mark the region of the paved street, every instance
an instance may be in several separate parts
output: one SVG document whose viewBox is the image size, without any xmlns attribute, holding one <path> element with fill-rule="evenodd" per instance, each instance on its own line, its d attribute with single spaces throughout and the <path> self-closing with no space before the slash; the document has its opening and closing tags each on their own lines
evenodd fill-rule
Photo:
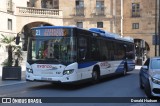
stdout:
<svg viewBox="0 0 160 106">
<path fill-rule="evenodd" d="M 76 85 L 76 87 L 65 85 L 54 85 L 50 83 L 42 82 L 25 82 L 17 84 L 2 86 L 0 88 L 0 97 L 145 97 L 145 93 L 139 88 L 138 77 L 138 71 L 140 70 L 137 70 L 130 72 L 127 76 L 123 77 L 124 76 L 119 76 L 107 78 L 101 81 L 100 82 L 100 83 L 94 85 L 90 83 L 83 84 L 77 87 Z M 116 104 L 109 103 L 108 105 L 115 106 L 113 105 L 124 106 L 160 106 L 160 104 L 156 103 L 131 103 Z M 65 105 L 69 106 L 73 105 L 72 106 L 76 105 L 74 103 L 70 103 L 68 104 L 64 103 L 60 104 L 61 103 L 55 103 L 54 106 L 61 106 Z M 84 104 L 82 105 L 91 106 L 98 106 L 105 105 L 107 104 L 89 103 L 88 104 Z M 17 104 L 7 104 L 7 106 L 17 106 Z M 48 106 L 48 104 L 41 104 L 42 106 L 46 105 Z M 78 104 L 78 106 L 80 106 L 83 104 Z M 22 105 L 28 105 L 26 104 L 19 104 Z M 36 105 L 40 105 L 38 104 L 33 104 Z"/>
</svg>

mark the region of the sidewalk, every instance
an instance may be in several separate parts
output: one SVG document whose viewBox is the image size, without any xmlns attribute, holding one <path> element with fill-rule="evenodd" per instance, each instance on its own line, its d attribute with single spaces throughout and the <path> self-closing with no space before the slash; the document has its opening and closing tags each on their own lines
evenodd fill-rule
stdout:
<svg viewBox="0 0 160 106">
<path fill-rule="evenodd" d="M 25 77 L 25 66 L 22 66 L 22 71 L 21 80 L 2 80 L 2 66 L 0 64 L 0 87 L 5 86 L 13 85 L 17 84 L 24 83 L 26 82 Z"/>
<path fill-rule="evenodd" d="M 135 69 L 139 69 L 143 66 L 140 66 L 136 65 L 135 68 Z"/>
</svg>

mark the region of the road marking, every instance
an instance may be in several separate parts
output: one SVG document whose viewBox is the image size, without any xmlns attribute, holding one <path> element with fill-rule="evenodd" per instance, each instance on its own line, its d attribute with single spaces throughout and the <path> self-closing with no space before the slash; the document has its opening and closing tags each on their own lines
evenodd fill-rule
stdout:
<svg viewBox="0 0 160 106">
<path fill-rule="evenodd" d="M 9 97 L 13 95 L 17 95 L 27 93 L 27 90 L 23 90 L 25 91 L 21 91 L 12 93 L 4 94 L 0 95 L 0 97 Z"/>
<path fill-rule="evenodd" d="M 26 83 L 26 81 L 19 81 L 21 82 L 17 82 L 8 84 L 4 84 L 0 85 L 0 87 L 8 86 L 13 85 L 19 84 Z"/>
<path fill-rule="evenodd" d="M 7 95 L 5 94 L 1 95 L 0 96 L 1 97 L 7 97 Z"/>
</svg>

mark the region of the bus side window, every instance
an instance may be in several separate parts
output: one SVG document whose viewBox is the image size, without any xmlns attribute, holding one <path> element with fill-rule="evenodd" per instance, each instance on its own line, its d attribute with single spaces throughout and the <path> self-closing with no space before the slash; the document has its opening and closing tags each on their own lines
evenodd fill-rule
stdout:
<svg viewBox="0 0 160 106">
<path fill-rule="evenodd" d="M 108 52 L 108 60 L 114 60 L 114 43 L 111 41 L 107 41 L 106 44 L 107 44 Z"/>
<path fill-rule="evenodd" d="M 134 53 L 133 49 L 134 51 L 134 45 L 130 44 L 128 44 L 126 50 L 126 57 L 129 59 L 134 59 L 135 58 Z"/>
<path fill-rule="evenodd" d="M 94 38 L 92 38 L 91 43 L 91 59 L 95 60 L 99 60 L 100 56 L 99 58 L 100 54 L 99 51 L 99 47 L 98 40 Z"/>
<path fill-rule="evenodd" d="M 83 60 L 87 59 L 86 58 L 85 54 L 86 56 L 86 52 L 85 48 L 80 48 L 79 51 L 79 58 Z"/>
<path fill-rule="evenodd" d="M 100 40 L 100 46 L 101 52 L 100 53 L 101 59 L 102 61 L 106 61 L 108 58 L 108 51 L 107 42 L 106 44 L 105 40 Z"/>
<path fill-rule="evenodd" d="M 87 38 L 82 36 L 80 36 L 78 40 L 78 55 L 79 53 L 78 58 L 79 61 L 83 61 L 87 59 L 88 58 L 87 55 Z"/>
<path fill-rule="evenodd" d="M 115 42 L 115 52 L 114 50 L 115 54 L 114 52 L 115 56 L 116 61 L 117 60 L 121 60 L 125 58 L 125 50 L 124 46 L 122 42 Z"/>
</svg>

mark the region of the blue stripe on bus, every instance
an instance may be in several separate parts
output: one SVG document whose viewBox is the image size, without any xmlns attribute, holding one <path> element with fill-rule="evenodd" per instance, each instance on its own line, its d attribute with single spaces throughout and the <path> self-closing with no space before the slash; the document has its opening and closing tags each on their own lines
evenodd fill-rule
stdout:
<svg viewBox="0 0 160 106">
<path fill-rule="evenodd" d="M 117 68 L 115 72 L 123 72 L 124 68 L 124 61 L 122 61 Z"/>
<path fill-rule="evenodd" d="M 131 71 L 135 69 L 135 62 L 131 61 L 133 60 L 128 60 L 130 61 L 127 61 L 128 67 L 128 71 Z"/>
<path fill-rule="evenodd" d="M 123 72 L 124 70 L 124 62 L 126 61 L 122 61 L 117 68 L 115 72 Z M 128 67 L 128 71 L 130 71 L 134 70 L 135 64 L 133 61 L 129 61 L 129 63 L 127 60 Z"/>
<path fill-rule="evenodd" d="M 79 63 L 78 65 L 78 69 L 89 67 L 97 63 L 98 62 L 85 62 L 83 63 Z"/>
</svg>

